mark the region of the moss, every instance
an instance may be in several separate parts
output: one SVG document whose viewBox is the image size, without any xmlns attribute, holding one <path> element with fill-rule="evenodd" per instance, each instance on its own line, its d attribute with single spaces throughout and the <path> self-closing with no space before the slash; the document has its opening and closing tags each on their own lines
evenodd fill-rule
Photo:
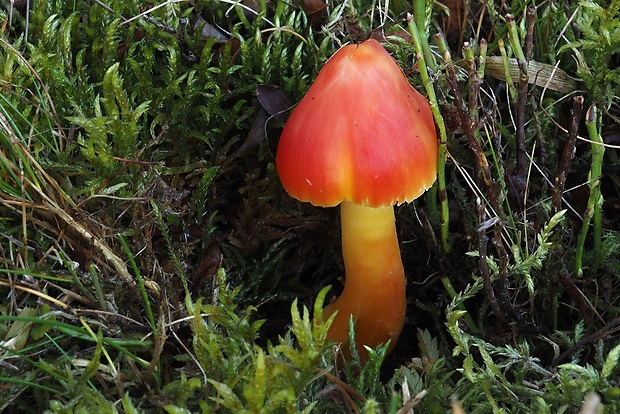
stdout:
<svg viewBox="0 0 620 414">
<path fill-rule="evenodd" d="M 618 1 L 542 4 L 528 21 L 527 2 L 471 3 L 465 11 L 448 2 L 415 1 L 415 34 L 406 20 L 410 2 L 383 2 L 355 1 L 324 3 L 194 1 L 159 3 L 148 10 L 141 4 L 114 0 L 107 3 L 36 1 L 29 13 L 3 9 L 0 42 L 0 331 L 1 338 L 0 407 L 21 412 L 393 412 L 412 407 L 421 412 L 448 412 L 455 394 L 466 412 L 576 412 L 588 392 L 596 391 L 609 412 L 619 411 L 617 396 L 618 245 L 616 147 L 607 148 L 604 161 L 593 161 L 592 146 L 579 144 L 577 137 L 589 135 L 612 145 L 617 134 Z M 409 305 L 404 333 L 390 357 L 379 346 L 364 367 L 354 358 L 344 365 L 326 338 L 320 308 L 338 293 L 342 269 L 337 212 L 297 203 L 282 190 L 273 163 L 283 122 L 256 93 L 274 93 L 269 99 L 298 103 L 325 61 L 342 43 L 382 36 L 413 85 L 432 99 L 439 127 L 446 126 L 443 187 L 396 212 L 408 284 Z M 511 64 L 521 51 L 540 64 L 552 65 L 578 79 L 584 115 L 593 103 L 600 114 L 585 123 L 576 103 L 559 91 L 540 87 Z M 487 56 L 502 56 L 508 58 L 493 69 L 481 65 Z M 598 211 L 589 226 L 580 219 L 594 207 Z M 432 37 L 441 27 L 447 41 Z M 280 103 L 276 112 L 286 113 L 289 105 Z M 411 43 L 417 32 L 421 44 Z"/>
</svg>

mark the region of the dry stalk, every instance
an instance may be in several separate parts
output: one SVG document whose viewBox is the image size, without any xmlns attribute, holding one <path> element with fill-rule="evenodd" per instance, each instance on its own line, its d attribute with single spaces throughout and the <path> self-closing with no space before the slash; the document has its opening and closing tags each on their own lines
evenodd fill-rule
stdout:
<svg viewBox="0 0 620 414">
<path fill-rule="evenodd" d="M 579 124 L 583 107 L 584 100 L 583 96 L 578 96 L 573 98 L 573 103 L 570 115 L 570 121 L 567 139 L 558 165 L 558 169 L 556 173 L 552 195 L 552 203 L 551 216 L 561 209 L 562 196 L 567 176 L 569 172 L 575 155 Z"/>
</svg>

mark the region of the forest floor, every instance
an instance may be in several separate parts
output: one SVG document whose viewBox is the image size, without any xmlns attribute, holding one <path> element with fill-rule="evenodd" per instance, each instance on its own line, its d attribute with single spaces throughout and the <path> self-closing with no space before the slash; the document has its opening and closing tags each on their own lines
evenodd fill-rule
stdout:
<svg viewBox="0 0 620 414">
<path fill-rule="evenodd" d="M 577 413 L 620 412 L 620 160 L 620 0 L 465 2 L 338 0 L 267 1 L 199 0 L 146 3 L 116 0 L 71 2 L 41 1 L 0 2 L 0 412 L 103 413 L 294 413 Z M 337 345 L 327 340 L 321 309 L 343 290 L 339 211 L 296 201 L 285 192 L 274 166 L 279 137 L 291 109 L 300 101 L 327 60 L 344 44 L 376 38 L 400 65 L 412 86 L 429 100 L 440 143 L 437 184 L 414 202 L 396 207 L 396 225 L 407 281 L 407 315 L 399 341 L 388 356 L 385 345 L 370 351 L 366 364 L 355 353 L 344 363 Z"/>
</svg>

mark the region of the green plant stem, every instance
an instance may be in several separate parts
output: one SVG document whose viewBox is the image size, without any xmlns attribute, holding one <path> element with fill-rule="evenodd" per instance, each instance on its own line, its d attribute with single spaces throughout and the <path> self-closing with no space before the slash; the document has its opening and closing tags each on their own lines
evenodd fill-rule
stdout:
<svg viewBox="0 0 620 414">
<path fill-rule="evenodd" d="M 479 79 L 483 79 L 485 77 L 486 61 L 487 52 L 488 48 L 488 42 L 484 39 L 480 39 L 479 44 L 479 49 L 477 66 L 477 70 L 476 74 Z"/>
<path fill-rule="evenodd" d="M 583 276 L 583 259 L 584 247 L 590 223 L 593 222 L 593 252 L 600 251 L 602 240 L 602 210 L 603 198 L 600 189 L 600 180 L 602 172 L 602 166 L 605 149 L 602 138 L 599 131 L 600 121 L 598 112 L 596 107 L 593 104 L 588 110 L 586 117 L 586 126 L 592 145 L 592 159 L 588 185 L 590 192 L 582 227 L 577 242 L 577 246 L 575 262 L 575 271 L 578 277 Z"/>
<path fill-rule="evenodd" d="M 445 167 L 447 156 L 447 137 L 446 128 L 440 111 L 438 102 L 433 85 L 428 72 L 427 63 L 423 51 L 423 43 L 428 44 L 426 37 L 423 41 L 419 34 L 416 24 L 412 18 L 408 18 L 408 26 L 415 48 L 419 58 L 418 63 L 418 67 L 423 84 L 425 86 L 433 115 L 439 131 L 438 168 L 438 181 L 439 197 L 441 205 L 441 219 L 440 224 L 441 240 L 444 252 L 448 253 L 452 250 L 449 238 L 449 208 L 447 194 L 445 172 Z"/>
<path fill-rule="evenodd" d="M 439 184 L 441 192 L 442 181 L 441 180 L 443 177 L 443 185 L 445 190 L 445 157 L 447 153 L 447 137 L 443 136 L 440 140 L 440 157 L 441 173 L 444 175 L 439 175 L 440 179 Z M 479 333 L 477 326 L 470 314 L 461 302 L 457 307 L 460 310 L 466 312 L 464 315 L 465 320 L 471 332 L 475 333 Z M 455 299 L 458 295 L 451 283 L 450 279 L 447 277 L 442 277 L 441 279 L 445 289 L 452 299 Z M 444 37 L 440 35 L 435 36 L 441 53 L 444 56 L 449 56 L 449 50 Z M 443 219 L 443 214 L 449 214 L 449 210 L 447 208 L 447 195 L 442 201 L 442 217 Z M 442 238 L 444 235 L 443 230 L 445 230 L 447 238 L 447 218 L 446 221 L 446 228 L 442 228 Z M 440 134 L 446 134 L 445 127 L 442 131 L 440 128 Z M 444 211 L 444 199 L 446 205 Z M 442 226 L 445 223 L 442 219 Z M 442 127 L 443 125 L 443 117 L 442 120 Z M 442 154 L 442 150 L 445 152 Z"/>
<path fill-rule="evenodd" d="M 137 280 L 139 288 L 141 292 L 143 300 L 145 304 L 145 308 L 146 314 L 155 339 L 158 333 L 155 321 L 147 291 L 142 277 L 139 268 L 127 243 L 123 236 L 119 234 L 119 240 L 131 264 Z"/>
<path fill-rule="evenodd" d="M 62 392 L 60 391 L 34 382 L 11 377 L 0 377 L 0 382 L 9 384 L 9 383 L 13 384 L 24 385 L 29 388 L 33 388 L 48 392 L 52 394 L 56 394 Z"/>
<path fill-rule="evenodd" d="M 434 72 L 437 72 L 437 65 L 433 57 L 429 44 L 427 40 L 428 36 L 426 28 L 427 24 L 426 11 L 426 0 L 414 0 L 413 9 L 413 13 L 414 25 L 417 29 L 417 34 L 418 32 L 421 47 L 421 51 L 416 52 L 423 54 L 426 66 Z"/>
<path fill-rule="evenodd" d="M 509 60 L 504 43 L 503 39 L 498 39 L 498 46 L 502 59 L 504 70 L 505 82 L 508 88 L 510 96 L 511 102 L 516 105 L 518 99 L 517 95 L 517 91 L 511 74 L 510 68 L 510 64 Z"/>
<path fill-rule="evenodd" d="M 528 55 L 521 46 L 516 23 L 513 15 L 507 15 L 506 20 L 508 27 L 508 33 L 510 42 L 516 57 L 520 72 L 518 87 L 518 94 L 515 119 L 516 123 L 516 128 L 515 132 L 517 155 L 516 163 L 517 165 L 516 181 L 520 186 L 525 184 L 526 167 L 527 161 L 525 142 L 525 127 L 526 121 L 525 116 L 528 93 Z M 524 189 L 520 188 L 517 193 L 523 193 Z M 526 41 L 525 47 L 528 51 L 528 45 Z M 524 194 L 518 194 L 520 198 Z"/>
<path fill-rule="evenodd" d="M 479 334 L 480 332 L 476 324 L 471 315 L 467 310 L 463 303 L 459 303 L 457 306 L 458 309 L 465 312 L 463 316 L 471 333 L 475 335 Z M 442 277 L 441 280 L 444 287 L 446 291 L 450 296 L 452 300 L 458 297 L 459 295 L 451 283 L 450 279 L 447 277 Z"/>
<path fill-rule="evenodd" d="M 513 51 L 519 64 L 520 72 L 520 81 L 523 81 L 527 83 L 528 77 L 527 66 L 523 66 L 523 64 L 527 65 L 527 61 L 523 50 L 520 41 L 517 27 L 513 15 L 506 16 L 506 20 L 508 27 L 508 34 L 510 43 L 513 49 Z"/>
<path fill-rule="evenodd" d="M 590 175 L 591 185 L 590 187 L 591 195 L 594 199 L 593 226 L 593 245 L 594 251 L 600 251 L 602 244 L 602 212 L 603 198 L 600 187 L 602 174 L 602 168 L 605 149 L 604 143 L 601 135 L 599 126 L 601 125 L 598 112 L 595 106 L 591 106 L 587 114 L 586 125 L 589 137 L 594 142 L 592 145 L 592 165 Z"/>
<path fill-rule="evenodd" d="M 108 308 L 106 304 L 101 286 L 97 272 L 94 264 L 90 264 L 90 271 L 93 284 L 96 294 L 99 305 L 102 311 L 107 311 Z"/>
</svg>

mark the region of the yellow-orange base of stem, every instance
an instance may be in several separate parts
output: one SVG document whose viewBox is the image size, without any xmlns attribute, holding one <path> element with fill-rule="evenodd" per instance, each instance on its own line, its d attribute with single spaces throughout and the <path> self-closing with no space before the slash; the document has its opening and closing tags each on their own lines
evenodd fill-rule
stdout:
<svg viewBox="0 0 620 414">
<path fill-rule="evenodd" d="M 338 311 L 327 338 L 341 343 L 345 357 L 349 357 L 348 330 L 350 315 L 353 315 L 356 337 L 356 349 L 364 362 L 368 357 L 364 345 L 373 347 L 391 340 L 389 351 L 393 348 L 403 328 L 406 306 L 405 277 L 396 233 L 394 212 L 393 207 L 372 208 L 345 202 L 341 204 L 342 234 L 342 245 L 346 276 L 345 287 L 340 297 L 323 309 L 325 318 Z"/>
</svg>

